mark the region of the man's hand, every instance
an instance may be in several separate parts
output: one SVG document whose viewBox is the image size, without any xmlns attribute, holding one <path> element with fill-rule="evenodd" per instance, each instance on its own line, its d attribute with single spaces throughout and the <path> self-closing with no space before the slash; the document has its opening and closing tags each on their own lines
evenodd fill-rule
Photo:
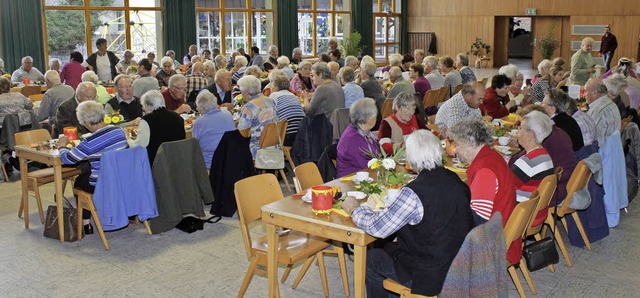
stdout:
<svg viewBox="0 0 640 298">
<path fill-rule="evenodd" d="M 352 212 L 358 207 L 359 207 L 359 203 L 357 201 L 354 196 L 349 196 L 343 201 L 342 206 L 343 210 L 348 214 L 351 215 Z"/>
<path fill-rule="evenodd" d="M 69 142 L 69 138 L 66 136 L 61 136 L 58 141 L 59 147 L 66 147 L 66 146 Z"/>
<path fill-rule="evenodd" d="M 190 106 L 186 104 L 183 104 L 175 110 L 176 113 L 181 114 L 185 113 L 189 113 L 191 112 L 191 108 Z"/>
</svg>

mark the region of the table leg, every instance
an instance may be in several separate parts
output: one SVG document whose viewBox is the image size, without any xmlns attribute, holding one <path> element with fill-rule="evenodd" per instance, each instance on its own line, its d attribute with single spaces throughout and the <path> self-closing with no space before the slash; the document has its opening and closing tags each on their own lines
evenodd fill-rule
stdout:
<svg viewBox="0 0 640 298">
<path fill-rule="evenodd" d="M 60 241 L 64 243 L 64 230 L 63 209 L 64 205 L 63 203 L 64 199 L 63 195 L 62 186 L 63 181 L 62 180 L 61 165 L 54 165 L 54 180 L 56 195 L 57 215 Z M 82 227 L 77 227 L 78 232 L 82 232 Z"/>
<path fill-rule="evenodd" d="M 22 192 L 22 196 L 21 198 L 23 206 L 23 210 L 24 224 L 26 229 L 30 228 L 29 227 L 29 220 L 28 205 L 29 201 L 28 196 L 28 174 L 27 159 L 20 157 L 19 162 Z"/>
<path fill-rule="evenodd" d="M 365 298 L 365 287 L 366 265 L 366 246 L 362 246 L 354 245 L 354 298 Z"/>
<path fill-rule="evenodd" d="M 279 297 L 278 288 L 279 287 L 278 282 L 277 274 L 278 270 L 277 257 L 278 240 L 278 236 L 275 231 L 275 225 L 271 224 L 267 224 L 266 230 L 267 236 L 268 245 L 267 264 L 268 288 L 268 297 Z"/>
</svg>

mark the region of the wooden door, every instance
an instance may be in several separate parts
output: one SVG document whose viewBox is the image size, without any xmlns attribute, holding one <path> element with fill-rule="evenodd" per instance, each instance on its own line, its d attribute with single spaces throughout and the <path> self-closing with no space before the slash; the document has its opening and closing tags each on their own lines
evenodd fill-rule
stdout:
<svg viewBox="0 0 640 298">
<path fill-rule="evenodd" d="M 543 38 L 546 37 L 551 27 L 553 27 L 553 35 L 556 39 L 562 46 L 563 17 L 533 17 L 532 20 L 532 28 L 534 39 L 534 43 L 536 43 Z M 543 60 L 542 56 L 538 50 L 534 48 L 533 51 L 532 68 L 537 69 L 538 64 Z M 559 47 L 555 51 L 552 58 L 560 56 L 563 50 Z"/>
<path fill-rule="evenodd" d="M 509 29 L 509 17 L 495 17 L 494 37 L 493 56 L 493 67 L 498 68 L 504 65 L 508 64 L 508 51 Z"/>
</svg>

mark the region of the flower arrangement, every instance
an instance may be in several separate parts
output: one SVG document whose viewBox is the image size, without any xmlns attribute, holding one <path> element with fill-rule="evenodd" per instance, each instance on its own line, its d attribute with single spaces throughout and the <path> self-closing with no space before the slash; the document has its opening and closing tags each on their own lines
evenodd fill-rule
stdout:
<svg viewBox="0 0 640 298">
<path fill-rule="evenodd" d="M 105 109 L 105 115 L 104 120 L 105 124 L 116 124 L 124 121 L 124 116 L 119 113 L 119 110 L 115 111 L 112 108 L 109 104 L 106 104 Z"/>
<path fill-rule="evenodd" d="M 11 74 L 7 74 L 9 73 L 2 75 L 6 78 L 10 80 L 11 78 Z"/>
<path fill-rule="evenodd" d="M 534 46 L 540 53 L 543 59 L 551 59 L 555 50 L 560 47 L 560 42 L 554 37 L 555 24 L 551 24 L 547 29 L 547 32 L 545 36 L 537 41 Z"/>
<path fill-rule="evenodd" d="M 395 170 L 398 160 L 405 160 L 405 148 L 397 144 L 394 144 L 392 155 L 387 155 L 381 146 L 380 155 L 377 156 L 370 154 L 373 158 L 367 163 L 368 168 L 377 171 L 377 180 L 379 185 L 385 188 L 399 188 L 403 186 L 408 177 L 404 171 L 395 172 Z"/>
<path fill-rule="evenodd" d="M 485 43 L 482 38 L 478 37 L 476 37 L 475 41 L 471 44 L 470 51 L 466 54 L 471 54 L 477 57 L 482 54 L 481 53 L 482 49 L 484 49 L 486 53 L 484 53 L 484 55 L 488 55 L 491 51 L 491 46 Z"/>
<path fill-rule="evenodd" d="M 137 74 L 137 67 L 134 63 L 133 65 L 130 65 L 127 70 L 127 74 L 129 75 L 133 75 Z"/>
</svg>

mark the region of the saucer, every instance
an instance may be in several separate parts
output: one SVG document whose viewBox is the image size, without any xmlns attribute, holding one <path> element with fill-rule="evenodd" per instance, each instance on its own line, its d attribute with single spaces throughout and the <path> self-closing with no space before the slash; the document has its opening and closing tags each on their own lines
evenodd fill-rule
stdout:
<svg viewBox="0 0 640 298">
<path fill-rule="evenodd" d="M 352 181 L 356 184 L 359 185 L 361 181 L 358 179 L 354 177 Z M 366 181 L 370 183 L 373 182 L 374 179 L 372 177 L 368 177 Z"/>
</svg>

